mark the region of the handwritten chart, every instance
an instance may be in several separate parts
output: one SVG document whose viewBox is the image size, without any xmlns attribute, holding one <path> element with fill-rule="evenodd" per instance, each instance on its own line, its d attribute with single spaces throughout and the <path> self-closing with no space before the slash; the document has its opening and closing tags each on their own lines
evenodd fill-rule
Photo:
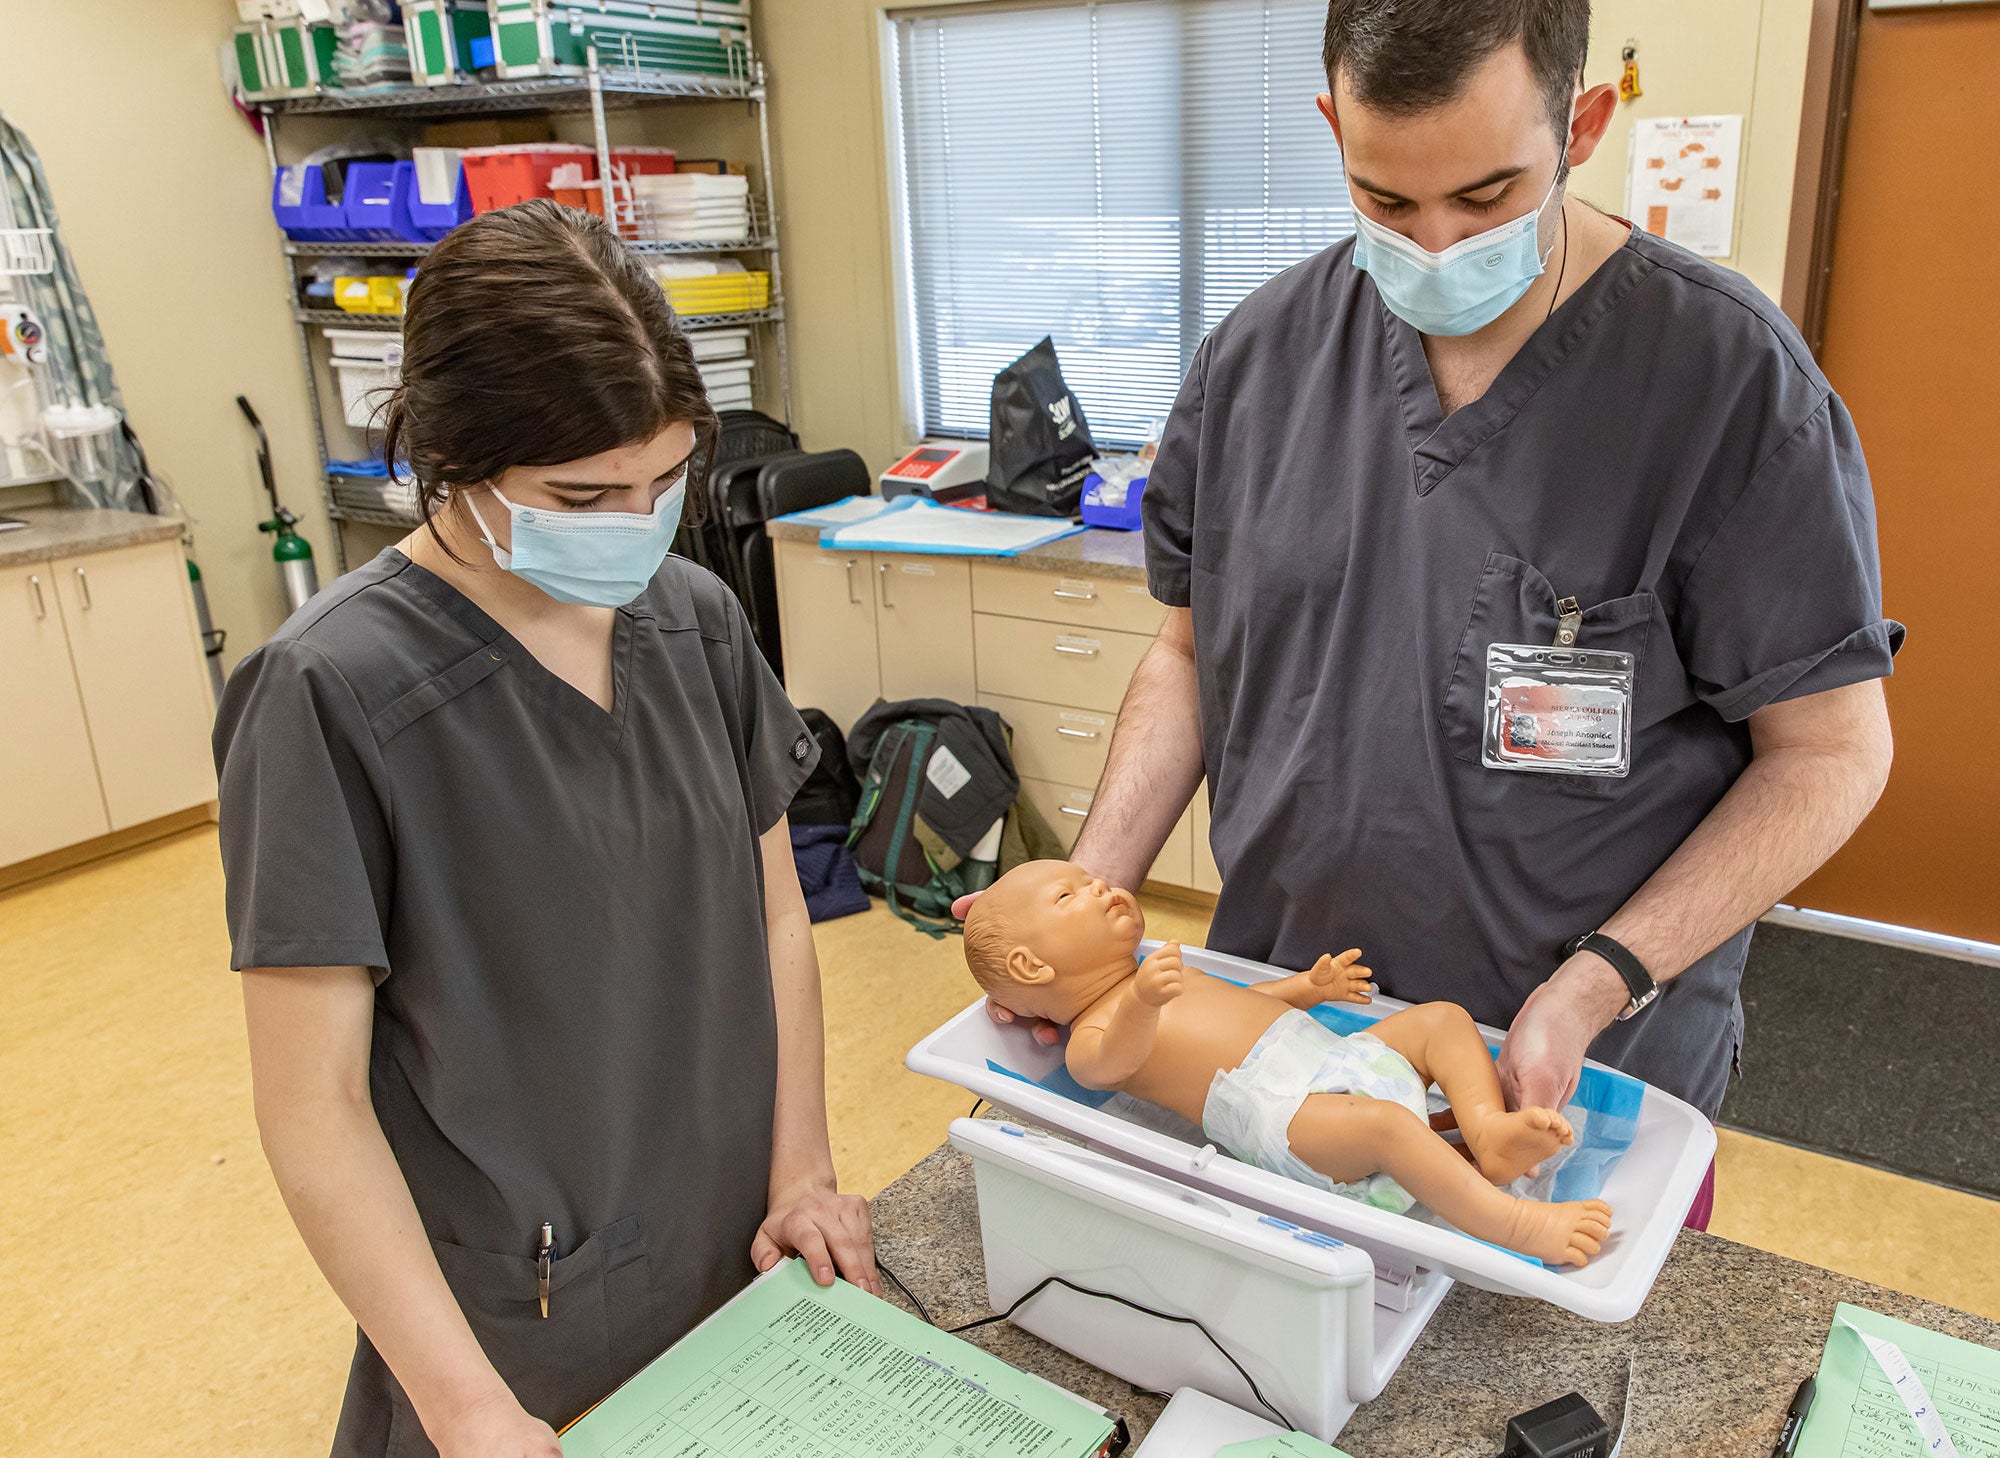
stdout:
<svg viewBox="0 0 2000 1458">
<path fill-rule="evenodd" d="M 1860 1331 L 1895 1344 L 1922 1383 L 1959 1458 L 2000 1458 L 2000 1353 L 1901 1322 L 1844 1303 L 1839 1306 L 1818 1375 L 1818 1393 L 1798 1446 L 1799 1458 L 1932 1458 L 1933 1449 L 1925 1442 L 1907 1404 L 1856 1333 Z"/>
<path fill-rule="evenodd" d="M 824 1291 L 793 1261 L 757 1283 L 568 1430 L 563 1437 L 564 1458 L 983 1458 L 1086 1458 L 1111 1434 L 1112 1420 L 1069 1395 L 1008 1367 L 989 1355 L 843 1283 Z"/>
</svg>

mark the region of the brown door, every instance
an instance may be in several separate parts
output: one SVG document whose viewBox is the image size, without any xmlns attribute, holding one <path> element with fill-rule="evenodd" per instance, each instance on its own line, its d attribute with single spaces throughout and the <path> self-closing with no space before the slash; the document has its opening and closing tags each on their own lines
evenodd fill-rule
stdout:
<svg viewBox="0 0 2000 1458">
<path fill-rule="evenodd" d="M 1888 614 L 1908 624 L 1909 638 L 1886 689 L 1897 742 L 1896 766 L 1883 801 L 1845 849 L 1791 898 L 1799 905 L 2000 944 L 2000 265 L 2000 7 L 1947 6 L 1863 14 L 1835 228 L 1822 364 L 1855 418 L 1873 475 Z"/>
</svg>

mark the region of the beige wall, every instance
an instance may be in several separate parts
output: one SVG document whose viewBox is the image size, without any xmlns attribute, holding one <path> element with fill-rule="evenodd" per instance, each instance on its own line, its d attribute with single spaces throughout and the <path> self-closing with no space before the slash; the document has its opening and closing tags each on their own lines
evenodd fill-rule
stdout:
<svg viewBox="0 0 2000 1458">
<path fill-rule="evenodd" d="M 880 0 L 763 0 L 758 26 L 770 70 L 797 423 L 809 447 L 852 446 L 878 468 L 891 462 L 913 439 L 901 405 L 882 73 Z M 1727 112 L 1747 115 L 1735 256 L 1730 260 L 1776 299 L 1781 279 L 1811 0 L 1597 0 L 1589 79 L 1614 80 L 1626 38 L 1638 40 L 1644 97 L 1625 105 L 1598 158 L 1578 171 L 1579 192 L 1614 210 L 1622 210 L 1624 161 L 1631 116 Z"/>
<path fill-rule="evenodd" d="M 272 437 L 281 498 L 303 517 L 325 579 L 332 573 L 331 542 L 320 504 L 315 450 L 268 199 L 268 172 L 261 142 L 223 93 L 217 56 L 236 14 L 228 0 L 0 0 L 0 110 L 33 141 L 42 158 L 68 243 L 101 324 L 130 418 L 156 469 L 169 478 L 196 523 L 196 547 L 216 624 L 229 631 L 229 663 L 260 643 L 285 615 L 268 540 L 255 527 L 267 514 L 250 434 L 233 401 L 239 392 L 251 398 Z"/>
</svg>

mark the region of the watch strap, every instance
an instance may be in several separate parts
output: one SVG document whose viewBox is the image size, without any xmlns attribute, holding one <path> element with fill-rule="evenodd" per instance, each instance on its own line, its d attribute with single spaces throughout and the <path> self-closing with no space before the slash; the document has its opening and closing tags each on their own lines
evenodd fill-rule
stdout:
<svg viewBox="0 0 2000 1458">
<path fill-rule="evenodd" d="M 1659 994 L 1659 985 L 1641 961 L 1617 939 L 1593 930 L 1577 938 L 1569 945 L 1568 952 L 1573 955 L 1580 951 L 1589 951 L 1606 961 L 1618 972 L 1628 988 L 1631 1000 L 1626 1009 L 1618 1015 L 1621 1020 L 1628 1018 L 1650 1004 Z"/>
</svg>

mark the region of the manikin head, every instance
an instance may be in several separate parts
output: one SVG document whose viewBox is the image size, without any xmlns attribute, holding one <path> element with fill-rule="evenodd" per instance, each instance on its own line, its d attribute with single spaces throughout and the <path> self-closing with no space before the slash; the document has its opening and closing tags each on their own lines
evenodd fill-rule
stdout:
<svg viewBox="0 0 2000 1458">
<path fill-rule="evenodd" d="M 1046 860 L 1026 863 L 1007 873 L 977 899 L 967 916 L 964 931 L 965 954 L 972 975 L 993 1001 L 1018 1015 L 1067 1024 L 1135 970 L 1137 948 L 1144 935 L 1145 920 L 1133 893 L 1115 888 L 1068 862 Z"/>
</svg>

